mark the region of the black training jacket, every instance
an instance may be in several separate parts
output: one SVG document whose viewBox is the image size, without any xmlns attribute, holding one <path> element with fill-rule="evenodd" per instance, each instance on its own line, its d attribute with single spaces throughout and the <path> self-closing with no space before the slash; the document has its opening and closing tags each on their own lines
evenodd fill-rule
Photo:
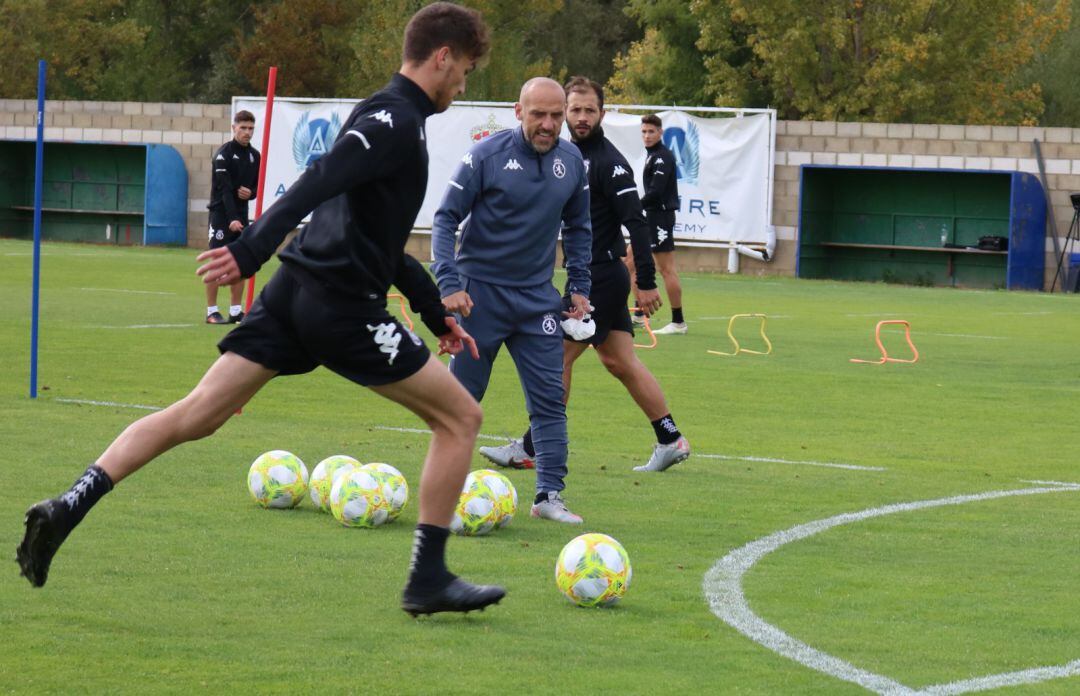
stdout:
<svg viewBox="0 0 1080 696">
<path fill-rule="evenodd" d="M 675 160 L 671 151 L 659 141 L 656 145 L 647 149 L 648 154 L 643 172 L 644 188 L 645 192 L 641 200 L 643 207 L 648 210 L 674 211 L 678 210 L 679 201 Z"/>
<path fill-rule="evenodd" d="M 639 288 L 648 290 L 655 289 L 655 268 L 651 253 L 649 232 L 631 167 L 623 155 L 603 134 L 603 129 L 598 127 L 592 136 L 576 143 L 585 161 L 588 174 L 590 193 L 590 212 L 593 236 L 592 264 L 613 260 L 626 256 L 626 249 L 621 229 L 624 225 L 629 232 L 634 258 L 637 284 Z"/>
<path fill-rule="evenodd" d="M 209 208 L 219 220 L 223 215 L 227 224 L 237 219 L 246 225 L 248 221 L 248 201 L 238 198 L 237 191 L 242 186 L 251 190 L 253 201 L 257 192 L 258 176 L 260 165 L 260 154 L 254 147 L 241 145 L 234 139 L 222 145 L 215 153 L 212 161 L 213 171 Z"/>
<path fill-rule="evenodd" d="M 425 195 L 428 172 L 425 121 L 435 110 L 425 91 L 407 78 L 397 73 L 387 86 L 356 106 L 342 127 L 330 151 L 314 163 L 297 180 L 237 241 L 229 245 L 244 277 L 254 274 L 273 254 L 289 231 L 293 230 L 308 212 L 314 211 L 310 221 L 278 256 L 299 279 L 302 285 L 338 311 L 352 315 L 385 305 L 387 291 L 391 283 L 403 292 L 429 329 L 437 336 L 447 333 L 439 291 L 424 268 L 403 250 Z"/>
</svg>

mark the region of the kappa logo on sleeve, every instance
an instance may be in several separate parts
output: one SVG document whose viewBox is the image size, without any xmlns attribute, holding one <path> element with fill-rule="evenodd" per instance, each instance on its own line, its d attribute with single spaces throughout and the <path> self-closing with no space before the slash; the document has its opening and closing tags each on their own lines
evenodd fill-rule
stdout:
<svg viewBox="0 0 1080 696">
<path fill-rule="evenodd" d="M 463 163 L 468 165 L 470 168 L 474 168 L 472 153 L 467 153 L 463 156 L 462 161 Z"/>
<path fill-rule="evenodd" d="M 374 326 L 368 324 L 366 328 L 373 333 L 373 340 L 379 347 L 379 351 L 389 356 L 388 363 L 392 365 L 398 353 L 398 349 L 402 336 L 398 329 L 397 325 L 390 323 L 381 323 Z"/>
<path fill-rule="evenodd" d="M 392 116 L 389 112 L 384 109 L 370 115 L 369 118 L 373 118 L 377 120 L 382 123 L 386 124 L 393 128 Z"/>
<path fill-rule="evenodd" d="M 613 168 L 612 179 L 621 175 L 627 175 L 628 171 L 618 164 Z"/>
</svg>

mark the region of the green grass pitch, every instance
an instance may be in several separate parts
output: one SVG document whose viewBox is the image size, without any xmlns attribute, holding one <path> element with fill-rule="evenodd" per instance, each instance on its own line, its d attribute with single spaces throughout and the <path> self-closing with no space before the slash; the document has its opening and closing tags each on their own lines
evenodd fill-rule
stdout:
<svg viewBox="0 0 1080 696">
<path fill-rule="evenodd" d="M 1035 487 L 1026 481 L 1080 482 L 1080 297 L 688 274 L 683 279 L 689 335 L 663 336 L 657 349 L 638 351 L 662 385 L 695 456 L 661 476 L 630 471 L 649 456 L 653 432 L 624 389 L 588 353 L 579 361 L 568 411 L 571 453 L 567 500 L 587 523 L 576 529 L 528 518 L 533 472 L 509 472 L 523 500 L 513 524 L 490 537 L 450 539 L 450 567 L 472 580 L 505 584 L 508 598 L 486 613 L 413 620 L 398 608 L 417 511 L 416 492 L 399 521 L 378 530 L 347 530 L 306 503 L 294 511 L 262 511 L 249 499 L 244 482 L 249 463 L 264 450 L 288 449 L 312 466 L 333 453 L 392 463 L 415 485 L 427 441 L 413 415 L 325 371 L 274 381 L 214 436 L 170 451 L 109 494 L 57 554 L 47 587 L 35 591 L 19 575 L 13 559 L 26 506 L 64 490 L 127 424 L 146 413 L 128 405 L 162 407 L 186 394 L 216 356 L 215 342 L 228 328 L 203 325 L 203 301 L 192 250 L 44 245 L 39 399 L 28 399 L 31 244 L 0 239 L 0 556 L 0 693 L 299 693 L 622 693 L 857 694 L 867 689 L 779 655 L 716 617 L 706 597 L 703 580 L 720 558 L 766 536 L 840 515 L 884 506 Z M 746 602 L 757 617 L 822 654 L 912 689 L 1072 664 L 1080 659 L 1080 490 L 1064 490 L 897 512 L 828 528 L 762 556 L 740 579 Z M 627 548 L 635 574 L 626 598 L 614 609 L 580 610 L 560 597 L 552 575 L 561 546 L 584 530 L 610 533 Z M 515 371 L 504 350 L 484 403 L 486 435 L 519 436 L 527 420 Z M 854 365 L 848 358 L 876 358 L 872 329 L 879 319 L 907 319 L 922 358 L 916 365 Z M 774 355 L 725 358 L 706 353 L 727 348 L 727 316 L 742 312 L 765 312 Z M 1078 676 L 1015 686 L 1008 693 L 1071 694 L 1080 689 Z M 760 348 L 755 322 L 738 325 L 743 347 Z M 885 332 L 891 353 L 907 354 L 899 331 Z"/>
</svg>

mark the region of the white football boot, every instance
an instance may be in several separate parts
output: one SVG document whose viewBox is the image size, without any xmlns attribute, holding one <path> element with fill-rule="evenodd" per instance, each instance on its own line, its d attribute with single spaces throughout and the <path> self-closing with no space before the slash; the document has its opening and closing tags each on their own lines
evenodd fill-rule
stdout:
<svg viewBox="0 0 1080 696">
<path fill-rule="evenodd" d="M 666 445 L 657 443 L 647 464 L 640 466 L 634 467 L 634 471 L 645 472 L 661 472 L 682 461 L 686 460 L 690 455 L 690 446 L 685 436 L 681 436 L 674 442 Z"/>
</svg>

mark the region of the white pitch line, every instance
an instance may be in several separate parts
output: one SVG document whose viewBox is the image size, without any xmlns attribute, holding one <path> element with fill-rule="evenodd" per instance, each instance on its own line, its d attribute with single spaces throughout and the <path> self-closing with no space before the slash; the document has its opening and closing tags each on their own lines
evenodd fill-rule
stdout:
<svg viewBox="0 0 1080 696">
<path fill-rule="evenodd" d="M 158 411 L 163 410 L 159 407 L 136 404 L 129 404 L 105 401 L 59 398 L 53 400 L 62 403 L 66 403 L 86 405 L 104 406 L 153 411 Z"/>
<path fill-rule="evenodd" d="M 93 288 L 83 287 L 77 289 L 83 291 L 106 292 L 112 292 L 132 294 L 166 295 L 175 295 L 178 293 L 171 292 L 149 291 L 108 288 Z"/>
<path fill-rule="evenodd" d="M 407 433 L 430 435 L 432 431 L 425 429 L 386 426 L 370 425 L 368 427 L 375 430 L 380 430 Z M 505 442 L 510 442 L 510 438 L 499 436 L 489 435 L 481 433 L 477 435 L 477 439 Z"/>
<path fill-rule="evenodd" d="M 935 333 L 913 332 L 918 336 L 935 336 L 946 337 L 969 338 L 978 339 L 1001 340 L 1009 340 L 1008 337 L 981 335 L 958 334 L 952 333 Z"/>
<path fill-rule="evenodd" d="M 1030 683 L 1080 674 L 1080 660 L 1057 666 L 1041 667 L 914 689 L 888 677 L 871 672 L 816 649 L 792 637 L 755 614 L 749 605 L 742 588 L 742 578 L 763 557 L 787 544 L 802 540 L 835 527 L 891 514 L 1017 496 L 1080 491 L 1080 484 L 1061 484 L 1052 486 L 998 491 L 889 505 L 838 515 L 789 528 L 749 543 L 729 553 L 714 564 L 704 577 L 703 590 L 711 610 L 716 616 L 752 640 L 781 655 L 812 669 L 881 694 L 956 694 Z"/>
<path fill-rule="evenodd" d="M 810 466 L 864 471 L 886 471 L 888 468 L 839 463 L 810 461 L 788 460 L 776 458 L 711 454 L 692 454 L 691 456 L 698 458 L 745 461 L 754 462 Z"/>
<path fill-rule="evenodd" d="M 84 327 L 90 329 L 156 329 L 179 328 L 189 328 L 201 325 L 199 324 L 136 324 L 134 325 L 91 325 Z"/>
</svg>

